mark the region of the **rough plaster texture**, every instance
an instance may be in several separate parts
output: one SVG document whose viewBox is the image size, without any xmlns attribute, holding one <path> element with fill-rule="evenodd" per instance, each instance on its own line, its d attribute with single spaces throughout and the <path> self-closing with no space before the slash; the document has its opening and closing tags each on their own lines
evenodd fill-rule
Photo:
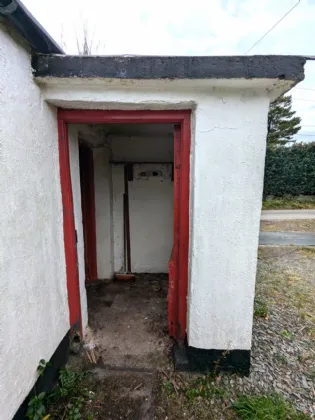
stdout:
<svg viewBox="0 0 315 420">
<path fill-rule="evenodd" d="M 71 108 L 126 109 L 169 109 L 192 108 L 192 134 L 191 167 L 189 280 L 187 333 L 189 346 L 207 349 L 249 349 L 251 345 L 252 320 L 260 213 L 262 193 L 268 106 L 269 100 L 286 90 L 289 82 L 262 79 L 254 83 L 250 80 L 231 81 L 220 81 L 221 85 L 204 83 L 202 90 L 200 83 L 194 88 L 194 81 L 176 81 L 175 85 L 171 81 L 157 80 L 153 83 L 140 81 L 82 81 L 82 85 L 77 81 L 71 86 L 65 85 L 62 80 L 50 79 L 44 90 L 45 98 L 52 103 Z"/>
<path fill-rule="evenodd" d="M 111 168 L 109 161 L 109 149 L 104 147 L 105 148 L 96 148 L 93 150 L 94 166 L 95 203 L 96 232 L 97 252 L 97 266 L 98 278 L 111 278 L 113 274 L 113 263 L 112 228 L 112 213 Z"/>
<path fill-rule="evenodd" d="M 267 117 L 269 101 L 266 97 L 254 97 L 242 100 L 237 96 L 232 96 L 215 109 L 209 102 L 200 107 L 200 118 L 196 115 L 194 154 L 191 173 L 193 192 L 193 207 L 190 243 L 190 254 L 189 323 L 188 333 L 190 345 L 201 348 L 218 349 L 251 349 L 251 340 L 259 225 L 262 195 L 267 126 Z M 206 120 L 202 116 L 211 115 L 211 119 L 219 121 L 215 129 L 206 126 Z"/>
<path fill-rule="evenodd" d="M 75 228 L 77 232 L 77 253 L 79 274 L 80 294 L 82 325 L 84 329 L 87 325 L 88 320 L 87 303 L 85 281 L 85 270 L 84 247 L 83 227 L 82 216 L 81 195 L 80 178 L 79 155 L 78 128 L 74 125 L 68 125 L 69 148 L 70 166 L 74 210 Z"/>
<path fill-rule="evenodd" d="M 0 23 L 0 198 L 1 206 L 0 229 L 1 234 L 0 247 L 0 365 L 0 420 L 10 420 L 35 383 L 38 363 L 41 358 L 49 360 L 69 328 L 69 318 L 66 282 L 61 193 L 59 173 L 57 124 L 56 119 L 56 110 L 44 102 L 39 87 L 33 82 L 29 54 L 24 48 L 14 41 Z"/>
</svg>

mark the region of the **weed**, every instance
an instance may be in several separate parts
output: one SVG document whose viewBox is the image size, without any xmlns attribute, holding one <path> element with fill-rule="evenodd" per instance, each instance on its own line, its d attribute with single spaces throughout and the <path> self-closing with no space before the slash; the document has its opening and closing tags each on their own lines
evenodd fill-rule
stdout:
<svg viewBox="0 0 315 420">
<path fill-rule="evenodd" d="M 174 394 L 174 387 L 171 381 L 170 380 L 166 380 L 162 382 L 162 392 L 168 397 L 172 397 Z"/>
<path fill-rule="evenodd" d="M 215 397 L 222 398 L 227 397 L 227 392 L 226 390 L 215 385 L 215 379 L 213 375 L 203 377 L 196 380 L 190 387 L 185 390 L 185 396 L 187 397 L 189 404 L 195 404 L 196 400 L 203 399 L 210 399 Z"/>
<path fill-rule="evenodd" d="M 254 304 L 254 316 L 257 317 L 268 319 L 268 308 L 267 303 L 258 299 L 255 299 Z"/>
<path fill-rule="evenodd" d="M 74 399 L 73 398 L 72 402 L 69 402 L 66 407 L 65 414 L 65 418 L 68 420 L 76 420 L 81 418 L 81 413 L 80 413 L 84 404 L 84 399 L 83 397 L 79 397 Z"/>
<path fill-rule="evenodd" d="M 36 384 L 34 387 L 34 391 L 35 395 L 29 400 L 26 416 L 28 419 L 35 420 L 40 420 L 49 418 L 49 415 L 45 417 L 46 411 L 46 409 L 44 401 L 46 396 L 46 392 L 42 392 L 38 395 L 36 395 Z M 46 367 L 50 365 L 51 364 L 43 359 L 42 358 L 39 362 L 37 369 L 38 376 L 42 376 L 46 368 Z"/>
<path fill-rule="evenodd" d="M 29 401 L 26 416 L 28 419 L 35 420 L 42 420 L 44 417 L 46 413 L 46 408 L 44 402 L 45 397 L 46 395 L 44 391 L 37 396 L 36 395 Z"/>
<path fill-rule="evenodd" d="M 52 411 L 55 405 L 58 411 L 60 406 L 65 406 L 64 410 L 61 417 L 65 420 L 76 420 L 81 418 L 82 411 L 88 402 L 94 399 L 94 393 L 85 388 L 82 383 L 87 376 L 87 372 L 75 372 L 64 368 L 60 370 L 59 377 L 59 385 L 48 397 L 52 406 Z M 89 419 L 93 419 L 92 414 L 89 414 Z M 60 404 L 62 402 L 65 404 Z"/>
<path fill-rule="evenodd" d="M 277 354 L 274 356 L 275 360 L 276 360 L 282 364 L 285 365 L 289 364 L 288 363 L 288 358 L 284 355 L 281 354 Z"/>
<path fill-rule="evenodd" d="M 41 359 L 39 362 L 39 364 L 37 368 L 37 371 L 39 376 L 43 376 L 44 372 L 46 368 L 47 367 L 51 365 L 51 363 L 50 362 L 46 362 L 45 359 Z"/>
<path fill-rule="evenodd" d="M 298 412 L 278 394 L 274 394 L 269 396 L 264 395 L 262 396 L 242 396 L 233 404 L 233 408 L 242 420 L 307 420 L 311 418 L 306 415 Z"/>
<path fill-rule="evenodd" d="M 59 386 L 51 393 L 51 398 L 61 398 L 76 395 L 81 393 L 83 389 L 81 384 L 87 374 L 84 372 L 75 372 L 64 368 L 59 371 Z"/>
<path fill-rule="evenodd" d="M 310 328 L 309 332 L 309 336 L 310 336 L 312 340 L 315 340 L 315 328 Z"/>
<path fill-rule="evenodd" d="M 314 366 L 309 373 L 309 375 L 308 375 L 311 379 L 315 380 L 315 366 Z"/>
<path fill-rule="evenodd" d="M 229 354 L 230 352 L 229 350 L 225 350 L 221 355 L 214 363 L 213 377 L 214 376 L 216 376 L 219 371 L 222 364 Z"/>
<path fill-rule="evenodd" d="M 26 417 L 31 420 L 46 420 L 50 418 L 69 420 L 77 420 L 82 418 L 82 412 L 89 401 L 94 400 L 94 393 L 90 391 L 82 385 L 82 383 L 87 374 L 83 372 L 75 372 L 64 368 L 59 371 L 59 384 L 53 391 L 48 394 L 44 392 L 34 396 L 29 402 Z M 43 375 L 45 368 L 49 365 L 43 358 L 39 363 L 37 370 L 39 376 Z M 88 420 L 93 420 L 94 416 L 91 412 L 84 417 Z M 35 393 L 36 395 L 36 390 L 34 387 Z M 49 414 L 45 414 L 49 411 Z"/>
<path fill-rule="evenodd" d="M 285 329 L 283 330 L 278 334 L 282 337 L 287 339 L 292 342 L 295 338 L 295 334 L 291 332 L 289 332 L 289 331 Z"/>
</svg>

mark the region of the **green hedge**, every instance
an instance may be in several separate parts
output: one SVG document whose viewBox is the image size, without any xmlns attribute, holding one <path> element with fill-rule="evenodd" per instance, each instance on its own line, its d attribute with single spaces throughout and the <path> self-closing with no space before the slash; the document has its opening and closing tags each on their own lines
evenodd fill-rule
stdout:
<svg viewBox="0 0 315 420">
<path fill-rule="evenodd" d="M 264 196 L 269 195 L 279 196 L 290 195 L 315 195 L 315 142 L 311 143 L 294 145 L 290 147 L 281 147 L 274 149 L 268 149 L 266 156 L 264 190 Z"/>
</svg>

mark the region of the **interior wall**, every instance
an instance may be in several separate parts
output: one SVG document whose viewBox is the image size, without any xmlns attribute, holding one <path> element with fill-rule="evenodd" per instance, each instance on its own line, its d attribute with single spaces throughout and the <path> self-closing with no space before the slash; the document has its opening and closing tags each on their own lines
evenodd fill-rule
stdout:
<svg viewBox="0 0 315 420">
<path fill-rule="evenodd" d="M 145 272 L 160 273 L 168 273 L 168 262 L 171 254 L 173 243 L 173 195 L 172 164 L 154 164 L 137 164 L 133 166 L 134 180 L 128 182 L 129 196 L 129 207 L 131 254 L 131 271 L 137 273 Z M 115 271 L 122 271 L 124 262 L 123 253 L 123 205 L 124 183 L 124 165 L 113 165 L 113 173 L 114 207 L 113 211 L 114 221 L 114 239 Z M 156 172 L 159 176 L 151 176 L 152 172 Z M 140 175 L 145 172 L 150 175 Z"/>
<path fill-rule="evenodd" d="M 79 154 L 79 147 L 78 126 L 69 124 L 68 126 L 69 152 L 71 177 L 74 211 L 75 227 L 77 234 L 77 252 L 79 276 L 80 294 L 81 309 L 82 325 L 83 329 L 87 326 L 88 320 L 87 301 L 85 283 L 85 262 L 84 247 L 83 224 L 82 214 L 81 193 L 80 177 Z"/>
<path fill-rule="evenodd" d="M 111 168 L 109 163 L 110 155 L 110 151 L 108 147 L 93 148 L 94 168 L 95 202 L 96 232 L 97 256 L 97 268 L 98 278 L 103 279 L 111 278 L 113 274 L 113 264 L 112 213 L 112 191 Z"/>
<path fill-rule="evenodd" d="M 0 199 L 1 205 L 0 230 L 1 234 L 0 247 L 0 398 L 1 403 L 0 420 L 7 420 L 12 418 L 34 385 L 38 375 L 37 367 L 41 359 L 49 360 L 70 328 L 67 289 L 63 229 L 62 202 L 59 169 L 58 138 L 56 109 L 45 102 L 39 87 L 34 83 L 29 52 L 21 45 L 13 39 L 0 22 Z"/>
<path fill-rule="evenodd" d="M 167 272 L 169 260 L 173 244 L 173 195 L 172 164 L 138 164 L 133 167 L 134 180 L 128 182 L 129 194 L 129 205 L 131 252 L 131 268 L 133 272 Z M 172 135 L 157 136 L 118 136 L 111 139 L 112 161 L 140 161 L 173 162 L 173 139 Z M 114 268 L 115 272 L 123 271 L 124 256 L 123 211 L 124 177 L 124 165 L 112 165 L 113 199 L 113 240 Z M 159 176 L 153 176 L 151 172 L 157 172 Z M 143 177 L 140 172 L 147 172 Z"/>
<path fill-rule="evenodd" d="M 130 230 L 132 248 L 131 252 L 132 272 L 141 272 L 168 273 L 168 263 L 172 252 L 174 232 L 173 227 L 173 197 L 172 164 L 139 164 L 134 166 L 134 180 L 129 183 Z M 152 176 L 152 172 L 158 175 Z M 144 172 L 149 175 L 142 175 Z"/>
</svg>

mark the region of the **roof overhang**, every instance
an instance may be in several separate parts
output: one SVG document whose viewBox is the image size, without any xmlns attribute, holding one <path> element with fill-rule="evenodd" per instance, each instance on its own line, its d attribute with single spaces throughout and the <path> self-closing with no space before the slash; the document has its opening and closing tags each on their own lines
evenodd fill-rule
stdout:
<svg viewBox="0 0 315 420">
<path fill-rule="evenodd" d="M 81 56 L 59 55 L 34 55 L 32 62 L 35 77 L 46 78 L 83 78 L 138 79 L 151 80 L 164 79 L 275 79 L 297 83 L 304 79 L 304 66 L 306 59 L 300 56 L 268 55 L 246 56 Z"/>
<path fill-rule="evenodd" d="M 46 87 L 46 99 L 54 105 L 67 107 L 71 105 L 62 102 L 58 102 L 56 90 L 71 90 L 73 98 L 83 93 L 82 89 L 86 91 L 109 90 L 136 90 L 180 92 L 187 91 L 193 92 L 198 90 L 209 94 L 214 91 L 221 91 L 228 90 L 237 91 L 250 89 L 269 96 L 270 102 L 289 90 L 296 84 L 304 79 L 304 66 L 306 59 L 298 56 L 182 56 L 167 57 L 155 56 L 79 56 L 57 55 L 34 55 L 32 63 L 35 79 L 39 84 Z"/>
</svg>

